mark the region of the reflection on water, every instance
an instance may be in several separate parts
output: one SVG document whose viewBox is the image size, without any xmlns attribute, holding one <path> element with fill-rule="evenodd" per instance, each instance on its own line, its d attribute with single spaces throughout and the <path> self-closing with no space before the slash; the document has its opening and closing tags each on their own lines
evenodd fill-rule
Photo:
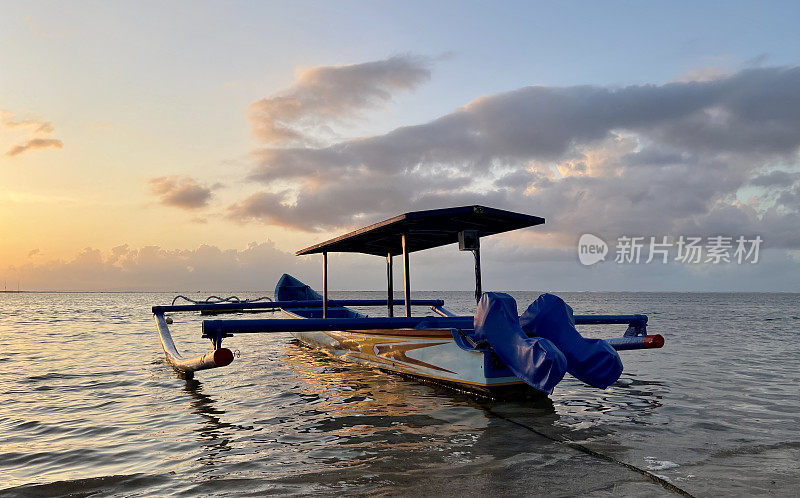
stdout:
<svg viewBox="0 0 800 498">
<path fill-rule="evenodd" d="M 228 444 L 229 440 L 225 434 L 232 429 L 238 429 L 231 424 L 221 421 L 221 418 L 226 412 L 215 407 L 215 402 L 212 397 L 202 393 L 202 385 L 200 381 L 192 379 L 187 379 L 177 376 L 185 381 L 184 392 L 190 395 L 192 399 L 189 404 L 190 411 L 200 416 L 202 420 L 193 430 L 199 434 L 199 438 L 202 442 L 203 454 L 198 458 L 199 462 L 205 465 L 213 465 L 218 461 L 221 454 L 229 450 Z M 243 426 L 238 428 L 245 429 Z"/>
<path fill-rule="evenodd" d="M 490 401 L 340 361 L 279 335 L 242 335 L 227 339 L 227 346 L 243 352 L 229 368 L 200 372 L 193 381 L 178 377 L 165 365 L 148 306 L 171 298 L 152 294 L 66 294 L 1 296 L 0 324 L 6 344 L 0 353 L 0 474 L 0 494 L 118 493 L 122 495 L 316 493 L 516 495 L 547 494 L 654 495 L 666 491 L 633 471 L 574 449 L 567 441 L 657 473 L 695 494 L 787 494 L 800 484 L 796 462 L 800 460 L 798 378 L 796 367 L 800 358 L 793 321 L 779 317 L 799 315 L 797 296 L 771 296 L 760 300 L 741 295 L 625 294 L 566 294 L 565 299 L 581 312 L 648 312 L 653 330 L 667 337 L 667 348 L 658 352 L 623 352 L 625 371 L 619 382 L 600 392 L 567 376 L 551 398 Z M 209 347 L 199 336 L 200 315 L 176 316 L 175 339 L 182 351 L 197 352 Z M 469 292 L 443 296 L 460 313 L 474 305 Z M 620 330 L 590 329 L 597 336 L 610 337 Z M 518 301 L 532 300 L 538 293 L 515 293 Z M 341 298 L 376 297 L 364 293 L 343 294 Z M 728 318 L 723 322 L 709 315 L 709 308 Z"/>
</svg>

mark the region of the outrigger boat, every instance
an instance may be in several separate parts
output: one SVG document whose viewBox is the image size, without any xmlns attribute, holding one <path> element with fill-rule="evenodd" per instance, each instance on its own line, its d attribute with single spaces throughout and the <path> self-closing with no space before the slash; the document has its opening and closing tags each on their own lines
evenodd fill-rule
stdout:
<svg viewBox="0 0 800 498">
<path fill-rule="evenodd" d="M 543 218 L 481 206 L 459 207 L 406 213 L 299 251 L 297 255 L 322 254 L 322 294 L 286 273 L 277 284 L 273 300 L 213 303 L 197 302 L 152 307 L 167 362 L 176 370 L 190 377 L 195 371 L 225 366 L 233 362 L 234 354 L 222 345 L 222 341 L 237 334 L 287 332 L 306 345 L 325 350 L 339 358 L 437 384 L 496 397 L 519 392 L 550 392 L 566 373 L 602 389 L 616 381 L 623 369 L 617 351 L 663 347 L 663 336 L 646 334 L 646 315 L 573 315 L 571 308 L 553 294 L 543 294 L 519 317 L 514 299 L 507 294 L 481 291 L 480 238 L 544 223 Z M 476 315 L 460 317 L 446 308 L 442 300 L 411 300 L 409 253 L 456 243 L 460 250 L 474 253 Z M 362 253 L 386 258 L 387 300 L 337 300 L 328 298 L 328 252 Z M 211 315 L 259 311 L 281 311 L 286 318 L 252 319 L 204 319 L 201 334 L 212 342 L 210 353 L 194 358 L 184 358 L 176 349 L 168 327 L 175 312 L 199 312 Z M 607 340 L 582 338 L 574 326 L 589 324 L 627 324 L 624 336 Z M 404 299 L 394 299 L 393 257 L 402 255 Z M 349 307 L 386 307 L 386 316 L 367 316 Z M 412 307 L 427 307 L 434 315 L 412 315 Z M 405 316 L 394 316 L 395 306 L 403 306 Z"/>
</svg>

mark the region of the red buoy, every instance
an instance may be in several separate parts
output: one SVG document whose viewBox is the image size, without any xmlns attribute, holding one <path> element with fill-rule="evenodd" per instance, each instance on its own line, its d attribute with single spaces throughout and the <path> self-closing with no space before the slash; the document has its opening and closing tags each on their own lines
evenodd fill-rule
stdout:
<svg viewBox="0 0 800 498">
<path fill-rule="evenodd" d="M 214 362 L 217 367 L 221 367 L 229 365 L 233 360 L 234 356 L 231 350 L 224 348 L 219 348 L 214 351 Z M 663 344 L 663 338 L 662 341 Z"/>
<path fill-rule="evenodd" d="M 660 348 L 664 346 L 664 338 L 659 333 L 654 335 L 646 335 L 643 339 L 643 344 L 644 348 Z"/>
</svg>

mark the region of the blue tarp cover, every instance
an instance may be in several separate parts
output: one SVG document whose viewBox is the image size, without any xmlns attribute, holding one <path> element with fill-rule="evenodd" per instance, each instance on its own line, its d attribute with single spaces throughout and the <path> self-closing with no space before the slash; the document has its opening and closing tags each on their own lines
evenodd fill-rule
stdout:
<svg viewBox="0 0 800 498">
<path fill-rule="evenodd" d="M 618 354 L 607 342 L 601 339 L 588 339 L 581 336 L 576 329 L 572 309 L 560 298 L 551 294 L 543 294 L 531 304 L 518 320 L 522 330 L 528 334 L 548 339 L 564 354 L 567 360 L 567 371 L 576 378 L 593 386 L 604 389 L 617 380 L 622 372 L 623 366 Z"/>
<path fill-rule="evenodd" d="M 276 285 L 275 294 L 276 301 L 293 301 L 316 300 L 321 300 L 322 296 L 307 285 L 292 276 L 288 274 L 283 274 Z"/>
<path fill-rule="evenodd" d="M 474 318 L 474 338 L 478 341 L 486 340 L 498 356 L 511 370 L 515 375 L 533 387 L 549 394 L 566 373 L 567 361 L 564 355 L 553 343 L 546 339 L 534 337 L 528 337 L 520 327 L 515 300 L 509 294 L 488 292 L 483 294 Z"/>
</svg>

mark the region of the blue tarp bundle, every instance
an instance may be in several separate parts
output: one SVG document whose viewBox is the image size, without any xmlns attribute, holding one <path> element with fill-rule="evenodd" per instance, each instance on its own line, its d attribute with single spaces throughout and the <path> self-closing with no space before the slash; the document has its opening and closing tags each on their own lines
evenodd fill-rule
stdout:
<svg viewBox="0 0 800 498">
<path fill-rule="evenodd" d="M 576 378 L 593 386 L 604 389 L 616 381 L 621 375 L 623 367 L 620 357 L 613 347 L 601 339 L 590 339 L 582 337 L 576 329 L 572 309 L 560 298 L 551 294 L 543 294 L 531 304 L 519 319 L 522 330 L 527 334 L 550 339 L 566 357 L 568 366 L 567 371 Z"/>
<path fill-rule="evenodd" d="M 554 387 L 563 377 L 567 369 L 567 361 L 564 355 L 553 343 L 546 339 L 527 336 L 520 327 L 515 300 L 507 294 L 499 293 L 484 293 L 478 306 L 474 321 L 475 339 L 479 341 L 487 340 L 498 356 L 511 370 L 518 377 L 533 387 L 547 393 L 552 393 Z"/>
<path fill-rule="evenodd" d="M 604 340 L 583 338 L 576 330 L 572 310 L 563 300 L 551 294 L 544 294 L 531 304 L 522 316 L 518 318 L 516 303 L 512 297 L 503 293 L 485 293 L 482 297 L 475 316 L 475 340 L 487 341 L 499 357 L 516 375 L 534 388 L 550 393 L 567 371 L 577 378 L 596 387 L 605 388 L 617 380 L 622 373 L 622 363 L 616 351 Z"/>
<path fill-rule="evenodd" d="M 316 300 L 321 300 L 322 296 L 307 285 L 292 276 L 288 274 L 283 274 L 276 285 L 275 294 L 276 301 L 293 301 Z"/>
</svg>

